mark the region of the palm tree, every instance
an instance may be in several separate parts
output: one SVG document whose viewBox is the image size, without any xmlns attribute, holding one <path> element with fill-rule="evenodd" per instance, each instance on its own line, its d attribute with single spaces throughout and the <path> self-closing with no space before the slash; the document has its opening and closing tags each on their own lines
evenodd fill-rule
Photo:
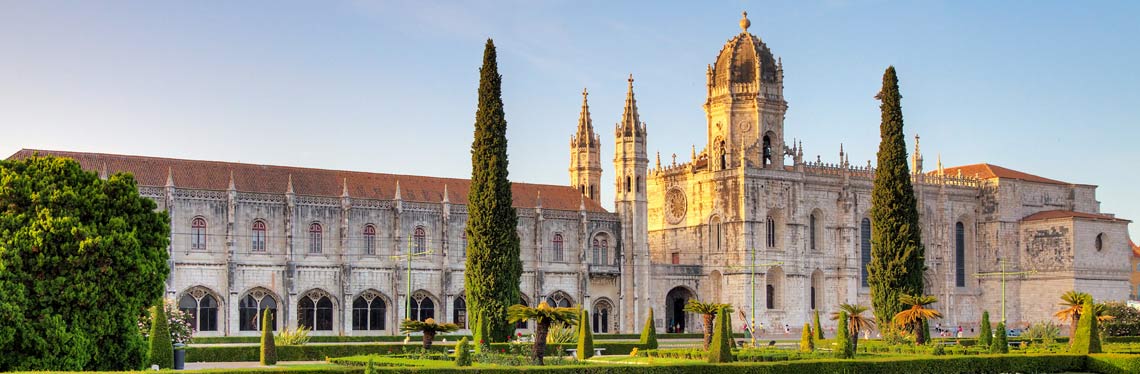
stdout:
<svg viewBox="0 0 1140 374">
<path fill-rule="evenodd" d="M 530 320 L 536 320 L 535 336 L 533 348 L 533 355 L 538 365 L 543 365 L 543 359 L 545 354 L 547 343 L 547 337 L 551 324 L 555 322 L 575 325 L 578 323 L 579 313 L 578 309 L 567 307 L 552 307 L 544 301 L 534 308 L 521 305 L 513 305 L 508 308 L 508 321 L 514 323 Z"/>
<path fill-rule="evenodd" d="M 902 329 L 910 329 L 915 333 L 916 343 L 920 345 L 925 343 L 924 334 L 922 330 L 924 321 L 942 317 L 941 313 L 934 309 L 926 308 L 927 305 L 937 302 L 937 300 L 934 296 L 926 295 L 901 295 L 899 300 L 902 304 L 912 306 L 896 314 L 893 319 L 895 325 Z"/>
<path fill-rule="evenodd" d="M 1077 323 L 1080 317 L 1084 302 L 1092 299 L 1091 295 L 1087 293 L 1073 290 L 1064 293 L 1061 297 L 1063 302 L 1058 304 L 1066 308 L 1055 313 L 1053 316 L 1063 323 L 1069 323 L 1070 337 L 1074 336 Z M 1110 315 L 1104 314 L 1106 309 L 1104 304 L 1094 304 L 1094 311 L 1098 321 L 1101 322 L 1115 318 Z"/>
<path fill-rule="evenodd" d="M 734 312 L 730 304 L 708 303 L 701 302 L 696 299 L 689 299 L 683 310 L 689 312 L 701 315 L 703 324 L 702 328 L 704 333 L 703 338 L 704 349 L 707 350 L 711 342 L 714 324 L 714 319 L 720 308 L 726 308 L 726 312 L 730 313 Z"/>
<path fill-rule="evenodd" d="M 401 332 L 407 333 L 418 332 L 422 332 L 423 336 L 423 348 L 428 351 L 431 347 L 433 339 L 438 332 L 451 332 L 459 329 L 458 325 L 451 323 L 437 323 L 433 318 L 429 318 L 422 321 L 406 319 L 401 323 Z"/>
<path fill-rule="evenodd" d="M 840 304 L 840 311 L 846 312 L 848 316 L 848 326 L 853 347 L 853 351 L 857 351 L 857 345 L 859 334 L 863 331 L 868 331 L 874 328 L 875 322 L 861 314 L 865 312 L 870 308 L 859 304 Z M 831 313 L 830 320 L 838 320 L 840 315 L 839 311 Z"/>
</svg>

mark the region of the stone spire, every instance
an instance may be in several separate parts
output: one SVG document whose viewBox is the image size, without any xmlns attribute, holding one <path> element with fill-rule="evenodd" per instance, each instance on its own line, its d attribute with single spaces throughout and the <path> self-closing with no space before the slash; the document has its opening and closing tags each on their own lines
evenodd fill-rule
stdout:
<svg viewBox="0 0 1140 374">
<path fill-rule="evenodd" d="M 350 197 L 349 196 L 347 185 L 347 178 L 343 178 L 342 190 L 342 194 L 341 197 L 344 198 Z"/>
<path fill-rule="evenodd" d="M 445 183 L 444 189 L 442 202 L 445 203 L 450 203 L 449 196 L 448 187 Z"/>
<path fill-rule="evenodd" d="M 287 189 L 286 194 L 290 194 L 290 195 L 294 194 L 294 190 L 292 178 L 291 174 L 289 174 L 288 178 Z"/>
<path fill-rule="evenodd" d="M 942 162 L 941 163 L 941 158 L 940 153 L 938 153 L 937 158 L 937 169 L 939 176 L 945 176 L 945 175 Z"/>
<path fill-rule="evenodd" d="M 660 152 L 659 149 L 656 153 L 656 169 L 660 170 L 661 168 Z"/>
<path fill-rule="evenodd" d="M 596 147 L 597 140 L 592 125 L 592 120 L 590 114 L 588 103 L 588 92 L 584 87 L 582 94 L 583 98 L 582 103 L 581 110 L 578 122 L 577 131 L 573 139 L 574 145 L 585 147 Z"/>
<path fill-rule="evenodd" d="M 695 144 L 691 146 L 691 161 L 693 161 L 695 162 L 697 156 L 696 155 L 695 148 Z"/>
<path fill-rule="evenodd" d="M 396 183 L 394 199 L 397 200 L 402 200 L 401 196 L 400 185 L 398 180 L 397 179 Z"/>
<path fill-rule="evenodd" d="M 912 157 L 913 158 L 912 165 L 913 169 L 913 173 L 918 174 L 922 174 L 923 166 L 923 160 L 920 149 L 920 137 L 916 132 L 915 139 L 915 149 L 914 153 Z"/>
<path fill-rule="evenodd" d="M 99 173 L 99 178 L 103 180 L 107 180 L 108 178 L 108 172 L 106 162 L 103 162 Z"/>
<path fill-rule="evenodd" d="M 541 190 L 539 190 L 538 192 L 537 190 L 536 204 L 536 208 L 542 209 L 542 203 Z"/>
<path fill-rule="evenodd" d="M 234 173 L 231 169 L 229 179 L 227 191 L 236 191 L 236 189 L 234 179 Z"/>
<path fill-rule="evenodd" d="M 172 171 L 172 167 L 168 167 L 168 176 L 165 187 L 174 187 L 174 181 Z"/>
<path fill-rule="evenodd" d="M 630 136 L 639 137 L 644 135 L 644 130 L 641 126 L 633 89 L 633 84 L 634 80 L 631 73 L 628 79 L 628 89 L 621 121 L 618 126 L 619 136 Z"/>
</svg>

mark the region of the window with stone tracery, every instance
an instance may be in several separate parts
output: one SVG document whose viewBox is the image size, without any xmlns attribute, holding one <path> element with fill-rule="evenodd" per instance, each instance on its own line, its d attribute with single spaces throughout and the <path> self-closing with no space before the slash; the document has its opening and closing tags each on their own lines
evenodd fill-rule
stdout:
<svg viewBox="0 0 1140 374">
<path fill-rule="evenodd" d="M 252 241 L 251 243 L 253 252 L 266 252 L 266 239 L 267 227 L 265 222 L 259 219 L 254 221 L 252 225 Z"/>
<path fill-rule="evenodd" d="M 572 304 L 572 300 L 569 295 L 561 291 L 556 291 L 547 297 L 546 301 L 549 306 L 554 307 L 570 307 Z"/>
<path fill-rule="evenodd" d="M 861 275 L 861 284 L 864 288 L 868 286 L 868 272 L 867 267 L 871 260 L 872 245 L 871 244 L 871 233 L 872 235 L 871 223 L 868 218 L 864 218 L 861 222 L 860 233 L 861 242 L 860 243 L 861 259 L 860 263 Z"/>
<path fill-rule="evenodd" d="M 366 291 L 355 299 L 353 305 L 352 325 L 353 330 L 385 330 L 386 326 L 386 304 L 380 294 L 372 291 Z"/>
<path fill-rule="evenodd" d="M 454 302 L 453 311 L 453 322 L 457 325 L 462 329 L 467 328 L 467 312 L 465 298 L 462 296 L 455 298 Z"/>
<path fill-rule="evenodd" d="M 309 253 L 317 254 L 322 253 L 323 233 L 323 228 L 320 223 L 315 222 L 310 225 L 309 230 L 309 236 L 310 242 L 309 249 Z"/>
<path fill-rule="evenodd" d="M 363 232 L 364 250 L 365 255 L 375 255 L 376 235 L 376 230 L 374 225 L 369 224 L 364 226 Z"/>
<path fill-rule="evenodd" d="M 269 314 L 271 319 L 270 325 L 272 330 L 276 332 L 277 322 L 277 303 L 275 299 L 268 290 L 261 288 L 256 288 L 247 292 L 246 296 L 242 298 L 239 304 L 239 331 L 261 331 L 261 318 L 265 310 L 270 310 Z"/>
<path fill-rule="evenodd" d="M 217 299 L 202 287 L 195 287 L 186 292 L 179 302 L 179 309 L 190 316 L 191 320 L 191 328 L 195 331 L 217 331 L 218 327 L 218 304 Z"/>
<path fill-rule="evenodd" d="M 426 237 L 426 230 L 421 226 L 417 226 L 414 231 L 414 254 L 421 254 L 427 252 Z"/>
<path fill-rule="evenodd" d="M 314 331 L 331 331 L 333 328 L 333 304 L 328 294 L 323 291 L 315 290 L 308 293 L 300 299 L 298 306 L 298 327 L 306 327 Z"/>
<path fill-rule="evenodd" d="M 809 248 L 812 250 L 818 250 L 817 241 L 818 240 L 817 215 L 814 213 L 812 213 L 809 218 Z"/>
<path fill-rule="evenodd" d="M 412 295 L 411 308 L 411 319 L 421 321 L 423 321 L 429 318 L 434 318 L 434 302 L 430 296 L 425 291 L 417 291 Z"/>
<path fill-rule="evenodd" d="M 559 262 L 563 261 L 563 238 L 561 233 L 555 233 L 552 240 L 552 261 Z"/>
<path fill-rule="evenodd" d="M 595 303 L 592 313 L 592 328 L 594 333 L 609 333 L 610 317 L 612 314 L 612 306 L 609 301 L 603 299 Z"/>
<path fill-rule="evenodd" d="M 191 230 L 191 250 L 206 250 L 206 229 L 207 227 L 205 218 L 200 217 L 196 217 L 192 219 Z"/>
<path fill-rule="evenodd" d="M 965 237 L 965 230 L 962 222 L 957 222 L 955 226 L 955 283 L 956 287 L 965 287 Z"/>
<path fill-rule="evenodd" d="M 771 216 L 767 216 L 766 221 L 766 244 L 768 248 L 776 248 L 777 244 L 776 222 Z"/>
</svg>

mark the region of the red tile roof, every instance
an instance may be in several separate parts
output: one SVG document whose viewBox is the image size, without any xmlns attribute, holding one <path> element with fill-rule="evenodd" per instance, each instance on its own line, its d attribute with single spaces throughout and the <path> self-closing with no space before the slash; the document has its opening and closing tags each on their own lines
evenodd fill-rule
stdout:
<svg viewBox="0 0 1140 374">
<path fill-rule="evenodd" d="M 1129 220 L 1122 219 L 1109 215 L 1103 214 L 1087 213 L 1063 210 L 1051 210 L 1039 212 L 1025 217 L 1021 221 L 1030 221 L 1063 218 L 1078 218 L 1104 220 L 1130 222 Z"/>
<path fill-rule="evenodd" d="M 446 185 L 449 201 L 454 204 L 466 204 L 470 183 L 468 179 L 445 178 L 278 166 L 94 153 L 22 149 L 8 159 L 25 159 L 35 154 L 67 157 L 77 160 L 84 169 L 99 172 L 131 172 L 141 186 L 166 186 L 168 172 L 173 174 L 174 185 L 179 188 L 214 190 L 227 190 L 232 172 L 236 190 L 244 192 L 284 194 L 291 176 L 295 194 L 301 195 L 341 197 L 346 181 L 349 196 L 354 198 L 393 199 L 398 181 L 403 201 L 441 203 Z M 588 199 L 583 199 L 577 190 L 569 186 L 531 184 L 514 182 L 512 186 L 513 206 L 517 208 L 535 208 L 540 193 L 543 208 L 576 211 L 583 202 L 587 211 L 606 212 L 601 205 Z"/>
<path fill-rule="evenodd" d="M 945 175 L 952 176 L 956 176 L 960 171 L 963 176 L 985 179 L 1000 178 L 1021 180 L 1040 183 L 1068 185 L 1068 183 L 1018 171 L 991 164 L 982 163 L 978 164 L 944 168 Z M 937 174 L 936 170 L 928 174 Z"/>
<path fill-rule="evenodd" d="M 1130 240 L 1130 245 L 1132 249 L 1133 256 L 1136 257 L 1140 257 L 1140 246 L 1138 246 Z"/>
</svg>

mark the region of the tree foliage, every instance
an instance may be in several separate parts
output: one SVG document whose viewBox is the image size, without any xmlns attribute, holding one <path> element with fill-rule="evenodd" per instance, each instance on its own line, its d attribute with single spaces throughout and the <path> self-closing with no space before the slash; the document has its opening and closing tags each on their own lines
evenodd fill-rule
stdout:
<svg viewBox="0 0 1140 374">
<path fill-rule="evenodd" d="M 813 336 L 812 330 L 809 324 L 805 323 L 802 330 L 801 336 L 801 340 L 799 346 L 800 352 L 809 353 L 814 351 L 815 347 L 814 334 Z"/>
<path fill-rule="evenodd" d="M 924 249 L 921 238 L 921 230 L 913 187 L 911 183 L 904 135 L 900 93 L 895 69 L 891 65 L 884 74 L 882 88 L 876 98 L 881 101 L 881 141 L 877 155 L 877 164 L 873 183 L 871 207 L 872 235 L 872 257 L 867 269 L 874 313 L 879 321 L 888 321 L 903 308 L 898 299 L 902 295 L 916 295 L 923 291 Z"/>
<path fill-rule="evenodd" d="M 508 321 L 515 323 L 534 319 L 536 323 L 535 332 L 535 340 L 532 353 L 537 365 L 543 365 L 547 344 L 547 336 L 551 325 L 557 323 L 574 325 L 579 322 L 579 311 L 573 308 L 563 307 L 552 307 L 543 300 L 535 308 L 517 304 L 509 307 L 508 312 Z"/>
<path fill-rule="evenodd" d="M 467 337 L 463 337 L 456 346 L 456 366 L 463 367 L 472 365 L 472 361 L 470 353 L 470 345 L 468 341 Z"/>
<path fill-rule="evenodd" d="M 848 316 L 846 311 L 841 310 L 835 318 L 838 322 L 836 337 L 836 344 L 835 353 L 837 358 L 854 358 L 854 348 L 851 339 L 852 339 L 851 334 L 848 329 Z"/>
<path fill-rule="evenodd" d="M 577 356 L 579 360 L 584 360 L 592 357 L 594 352 L 593 339 L 589 318 L 589 310 L 583 309 L 581 313 L 579 327 L 579 333 L 577 341 Z"/>
<path fill-rule="evenodd" d="M 465 230 L 467 241 L 467 256 L 465 274 L 466 301 L 474 322 L 473 340 L 488 342 L 507 342 L 515 327 L 507 321 L 507 307 L 518 302 L 522 269 L 519 240 L 516 233 L 517 215 L 512 205 L 511 183 L 508 178 L 508 165 L 506 132 L 507 126 L 502 102 L 501 79 L 497 69 L 496 53 L 493 41 L 488 39 L 485 49 L 478 94 L 478 106 L 476 114 L 474 140 L 472 146 L 472 175 L 468 199 L 468 218 Z"/>
<path fill-rule="evenodd" d="M 169 369 L 173 368 L 173 345 L 165 309 L 160 301 L 159 305 L 151 307 L 151 320 L 154 321 L 151 325 L 151 330 L 149 336 L 149 364 L 153 366 L 156 365 L 161 369 Z"/>
<path fill-rule="evenodd" d="M 994 337 L 989 347 L 989 353 L 1008 353 L 1008 344 L 1006 326 L 1004 322 L 999 322 L 996 327 Z"/>
<path fill-rule="evenodd" d="M 896 327 L 913 333 L 917 344 L 923 344 L 929 339 L 929 329 L 926 321 L 933 318 L 942 318 L 941 313 L 936 310 L 925 307 L 938 301 L 934 296 L 924 295 L 909 295 L 905 294 L 900 296 L 900 302 L 904 305 L 909 305 L 910 307 L 899 312 L 894 315 L 893 320 Z"/>
<path fill-rule="evenodd" d="M 658 344 L 654 321 L 654 313 L 652 308 L 649 308 L 648 316 L 641 333 L 639 344 L 646 349 L 658 349 Z"/>
<path fill-rule="evenodd" d="M 1076 332 L 1072 339 L 1072 345 L 1071 349 L 1072 353 L 1082 354 L 1101 353 L 1101 346 L 1098 331 L 1096 314 L 1095 313 L 1093 300 L 1090 296 L 1084 302 L 1080 318 L 1077 325 Z"/>
<path fill-rule="evenodd" d="M 990 346 L 992 342 L 993 338 L 993 334 L 988 311 L 983 311 L 980 324 L 978 343 L 982 346 Z"/>
<path fill-rule="evenodd" d="M 701 315 L 702 319 L 703 341 L 703 348 L 707 350 L 711 342 L 714 326 L 714 318 L 721 307 L 726 307 L 730 313 L 734 311 L 730 304 L 710 303 L 702 302 L 697 299 L 689 299 L 683 309 L 685 311 Z"/>
<path fill-rule="evenodd" d="M 839 320 L 844 313 L 846 316 L 847 326 L 849 331 L 848 335 L 852 351 L 857 351 L 859 335 L 864 331 L 869 331 L 874 328 L 876 323 L 862 314 L 868 310 L 868 307 L 858 304 L 850 304 L 844 303 L 840 305 L 840 311 L 831 313 L 830 320 Z M 839 337 L 837 331 L 837 338 Z"/>
<path fill-rule="evenodd" d="M 139 333 L 138 320 L 143 311 L 162 296 L 167 273 L 169 226 L 167 215 L 156 211 L 156 202 L 139 196 L 136 182 L 131 175 L 119 173 L 102 180 L 93 173 L 83 171 L 76 161 L 63 158 L 34 156 L 27 160 L 0 160 L 0 322 L 0 371 L 41 370 L 123 370 L 142 368 L 148 346 Z"/>
<path fill-rule="evenodd" d="M 734 357 L 731 352 L 732 338 L 732 334 L 728 322 L 731 316 L 726 307 L 721 307 L 719 310 L 715 319 L 713 340 L 709 347 L 708 362 L 713 363 L 719 363 L 734 362 Z"/>
<path fill-rule="evenodd" d="M 264 309 L 260 320 L 261 324 L 260 357 L 260 364 L 266 366 L 271 366 L 276 364 L 277 360 L 276 346 L 272 330 L 274 326 L 273 316 L 270 309 Z"/>
<path fill-rule="evenodd" d="M 438 323 L 432 318 L 428 318 L 422 321 L 407 319 L 402 321 L 400 329 L 402 333 L 410 333 L 417 332 L 422 334 L 422 342 L 424 350 L 430 350 L 435 335 L 441 332 L 452 332 L 458 330 L 459 326 L 453 323 Z"/>
<path fill-rule="evenodd" d="M 1111 319 L 1098 321 L 1102 332 L 1108 336 L 1136 336 L 1140 335 L 1140 311 L 1122 302 L 1117 301 L 1113 301 L 1102 304 L 1104 309 L 1104 315 L 1113 317 Z"/>
<path fill-rule="evenodd" d="M 815 340 L 824 340 L 825 338 L 821 325 L 819 311 L 815 310 L 813 314 L 814 321 L 813 330 L 815 334 Z"/>
</svg>

